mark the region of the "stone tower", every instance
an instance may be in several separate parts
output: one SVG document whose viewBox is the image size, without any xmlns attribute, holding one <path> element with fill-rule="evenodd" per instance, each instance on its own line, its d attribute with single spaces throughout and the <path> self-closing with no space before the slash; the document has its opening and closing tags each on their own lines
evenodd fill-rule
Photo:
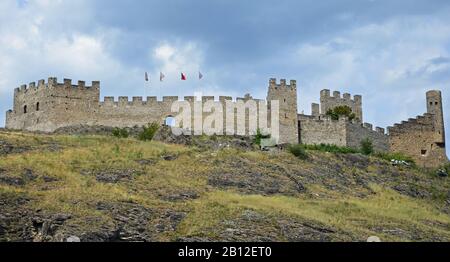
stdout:
<svg viewBox="0 0 450 262">
<path fill-rule="evenodd" d="M 279 84 L 276 83 L 276 79 L 273 78 L 269 80 L 269 84 L 267 100 L 270 106 L 272 101 L 279 101 L 279 144 L 290 143 L 294 144 L 299 143 L 298 121 L 297 98 L 297 89 L 295 80 L 291 80 L 288 86 L 285 79 L 281 79 Z"/>
<path fill-rule="evenodd" d="M 441 92 L 437 90 L 431 90 L 426 93 L 427 111 L 427 113 L 433 114 L 435 116 L 434 119 L 434 123 L 436 135 L 436 142 L 439 146 L 439 144 L 443 144 L 444 147 L 445 145 L 445 135 L 443 115 L 442 99 Z"/>
<path fill-rule="evenodd" d="M 338 106 L 347 106 L 351 108 L 353 113 L 355 113 L 356 118 L 359 122 L 363 122 L 362 103 L 362 95 L 354 95 L 353 100 L 350 94 L 344 93 L 341 98 L 341 93 L 338 91 L 334 91 L 332 97 L 330 94 L 330 90 L 325 89 L 320 92 L 320 98 L 321 114 L 326 114 L 329 109 L 332 109 Z M 315 106 L 313 114 L 317 113 L 317 106 Z"/>
<path fill-rule="evenodd" d="M 427 112 L 424 114 L 415 118 L 411 118 L 407 120 L 388 128 L 391 151 L 404 153 L 414 158 L 417 164 L 422 167 L 433 168 L 437 167 L 448 162 L 445 147 L 445 138 L 442 101 L 441 92 L 436 90 L 431 90 L 426 93 L 426 100 Z"/>
<path fill-rule="evenodd" d="M 97 112 L 100 93 L 100 82 L 94 80 L 91 86 L 87 86 L 84 81 L 79 81 L 77 85 L 73 85 L 71 79 L 64 79 L 64 83 L 58 83 L 56 77 L 49 77 L 47 83 L 43 80 L 39 80 L 37 86 L 34 81 L 28 85 L 24 85 L 14 90 L 14 104 L 13 109 L 7 112 L 6 121 L 6 128 L 18 130 L 39 131 L 50 132 L 62 126 L 81 124 L 93 124 L 91 115 Z"/>
</svg>

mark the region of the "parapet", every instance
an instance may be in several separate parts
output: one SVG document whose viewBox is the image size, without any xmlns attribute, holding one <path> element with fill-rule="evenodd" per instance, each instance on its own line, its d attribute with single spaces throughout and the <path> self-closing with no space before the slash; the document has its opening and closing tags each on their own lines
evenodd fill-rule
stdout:
<svg viewBox="0 0 450 262">
<path fill-rule="evenodd" d="M 314 116 L 319 116 L 320 114 L 320 105 L 316 103 L 312 103 L 311 106 L 311 115 Z"/>
<path fill-rule="evenodd" d="M 202 98 L 202 102 L 213 101 L 214 101 L 215 97 L 214 99 L 214 96 L 203 96 Z"/>
<path fill-rule="evenodd" d="M 363 127 L 368 129 L 373 130 L 373 125 L 369 123 L 363 123 Z"/>
<path fill-rule="evenodd" d="M 352 101 L 357 103 L 361 103 L 362 99 L 362 96 L 360 95 L 354 95 L 352 100 L 351 94 L 347 93 L 344 93 L 341 97 L 341 93 L 338 91 L 334 91 L 332 96 L 330 95 L 331 93 L 329 89 L 324 89 L 320 91 L 320 96 L 322 100 L 340 99 L 343 100 L 348 101 Z"/>
<path fill-rule="evenodd" d="M 389 135 L 390 135 L 398 133 L 404 133 L 412 131 L 419 131 L 434 130 L 434 115 L 432 114 L 426 113 L 424 114 L 415 118 L 410 118 L 406 121 L 402 121 L 401 123 L 396 123 L 392 126 L 388 127 L 388 131 Z"/>
<path fill-rule="evenodd" d="M 64 78 L 63 83 L 58 83 L 57 78 L 55 77 L 49 77 L 46 84 L 44 79 L 39 80 L 36 86 L 36 82 L 31 82 L 28 86 L 26 85 L 22 85 L 18 88 L 15 88 L 14 91 L 16 93 L 22 92 L 26 92 L 30 89 L 34 90 L 38 90 L 44 88 L 55 88 L 59 87 L 70 88 L 88 89 L 91 88 L 96 89 L 100 89 L 100 82 L 98 81 L 92 81 L 92 85 L 90 86 L 86 86 L 86 82 L 84 81 L 78 81 L 78 85 L 73 85 L 71 79 L 65 79 Z"/>
<path fill-rule="evenodd" d="M 297 86 L 296 85 L 296 80 L 290 80 L 290 84 L 288 86 L 286 80 L 287 79 L 280 79 L 280 83 L 278 84 L 277 85 L 276 78 L 271 78 L 269 81 L 269 89 L 278 89 L 285 88 L 293 90 L 296 90 Z"/>
<path fill-rule="evenodd" d="M 163 98 L 163 102 L 171 102 L 178 101 L 178 96 L 164 96 Z"/>
<path fill-rule="evenodd" d="M 219 101 L 222 102 L 228 101 L 232 101 L 234 99 L 230 96 L 219 96 Z"/>
<path fill-rule="evenodd" d="M 385 134 L 385 129 L 380 127 L 376 127 L 376 132 L 383 134 Z"/>
</svg>

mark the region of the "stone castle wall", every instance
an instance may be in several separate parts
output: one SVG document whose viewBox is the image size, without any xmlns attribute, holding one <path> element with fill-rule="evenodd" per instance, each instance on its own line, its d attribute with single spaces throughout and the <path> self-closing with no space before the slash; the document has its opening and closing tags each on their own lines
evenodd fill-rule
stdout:
<svg viewBox="0 0 450 262">
<path fill-rule="evenodd" d="M 383 129 L 378 127 L 374 131 L 371 124 L 366 123 L 362 124 L 355 121 L 349 121 L 347 118 L 343 117 L 338 120 L 332 120 L 331 117 L 325 115 L 317 116 L 313 116 L 299 115 L 300 137 L 301 143 L 308 144 L 330 144 L 355 148 L 360 148 L 361 140 L 368 138 L 372 141 L 374 149 L 379 152 L 384 152 L 389 151 L 389 140 Z"/>
<path fill-rule="evenodd" d="M 133 97 L 130 101 L 129 97 L 119 97 L 117 101 L 112 97 L 105 97 L 104 101 L 100 101 L 100 83 L 96 81 L 91 86 L 87 86 L 81 81 L 75 86 L 70 79 L 65 79 L 63 84 L 57 83 L 57 78 L 49 78 L 48 83 L 41 79 L 37 86 L 32 82 L 28 87 L 24 85 L 14 91 L 14 108 L 6 113 L 6 128 L 20 130 L 52 132 L 61 127 L 80 125 L 124 127 L 142 126 L 152 122 L 163 124 L 167 117 L 172 117 L 176 115 L 171 109 L 174 102 L 180 99 L 175 96 L 169 96 L 163 97 L 162 101 L 158 101 L 156 97 Z M 258 114 L 259 102 L 264 100 L 253 99 L 250 95 L 234 100 L 230 97 L 222 96 L 217 100 L 213 97 L 202 97 L 201 101 L 205 103 L 211 100 L 214 108 L 220 108 L 223 118 L 222 128 L 223 133 L 233 133 L 235 129 L 239 135 L 254 135 L 257 131 L 249 129 L 249 120 L 265 121 L 270 128 L 271 118 L 270 113 L 260 118 Z M 278 85 L 275 79 L 270 79 L 268 98 L 280 100 L 280 120 L 280 143 L 298 143 L 297 123 L 295 122 L 297 111 L 297 101 L 295 81 L 291 81 L 291 85 L 286 85 L 286 80 L 281 79 Z M 248 103 L 257 106 L 246 108 L 245 112 L 238 112 L 235 107 L 239 103 Z M 191 116 L 195 115 L 194 110 L 195 97 L 184 97 L 184 101 L 192 107 Z M 202 125 L 203 121 L 196 121 L 192 116 L 191 131 Z M 216 112 L 212 108 L 209 112 L 201 112 L 203 120 Z M 234 130 L 226 130 L 226 123 L 232 123 Z M 226 115 L 227 111 L 232 111 L 233 118 L 227 119 Z M 232 105 L 227 107 L 227 103 Z"/>
<path fill-rule="evenodd" d="M 270 79 L 268 89 L 267 100 L 253 99 L 250 95 L 234 100 L 230 97 L 222 96 L 217 99 L 213 97 L 201 97 L 203 103 L 209 102 L 216 109 L 201 113 L 203 119 L 199 120 L 193 118 L 190 124 L 192 130 L 202 126 L 203 121 L 207 122 L 213 114 L 223 114 L 222 128 L 218 122 L 213 125 L 226 134 L 252 135 L 257 131 L 249 129 L 249 120 L 255 120 L 259 123 L 267 124 L 271 129 L 278 128 L 280 136 L 277 143 L 333 144 L 358 148 L 362 139 L 367 138 L 372 139 L 375 150 L 399 152 L 412 156 L 420 166 L 435 167 L 448 161 L 445 151 L 445 136 L 441 93 L 437 91 L 427 91 L 427 113 L 389 128 L 386 135 L 383 128 L 376 127 L 373 131 L 372 124 L 363 123 L 362 96 L 356 95 L 352 98 L 350 94 L 345 94 L 341 97 L 340 92 L 335 91 L 331 97 L 329 90 L 322 90 L 320 94 L 320 104 L 312 104 L 312 116 L 297 113 L 297 90 L 296 81 L 292 80 L 289 84 L 282 78 L 278 84 L 275 79 Z M 106 97 L 100 102 L 100 82 L 94 81 L 88 87 L 84 81 L 80 81 L 75 86 L 70 79 L 64 79 L 64 83 L 58 83 L 56 78 L 49 78 L 47 83 L 43 80 L 16 88 L 14 92 L 14 107 L 6 112 L 6 128 L 20 130 L 52 132 L 59 128 L 80 125 L 122 127 L 142 126 L 152 122 L 164 124 L 167 117 L 178 115 L 171 110 L 174 101 L 178 101 L 179 97 L 167 96 L 160 101 L 155 97 L 146 97 L 120 98 Z M 350 121 L 344 118 L 334 121 L 325 115 L 326 111 L 340 105 L 348 105 L 356 115 L 356 119 Z M 270 112 L 273 103 L 279 103 L 279 124 L 275 127 L 270 126 L 273 117 Z M 250 107 L 243 112 L 237 112 L 236 105 L 247 102 L 256 104 L 256 108 Z M 193 116 L 197 103 L 194 97 L 184 97 L 183 101 L 191 106 Z M 261 115 L 258 110 L 259 102 L 270 109 L 267 115 Z M 227 123 L 234 127 L 231 131 L 226 129 Z M 231 111 L 232 117 L 226 118 Z"/>
<path fill-rule="evenodd" d="M 322 116 L 314 117 L 303 115 L 299 115 L 300 138 L 300 142 L 304 144 L 331 144 L 341 146 L 346 146 L 346 124 L 344 119 L 337 120 L 333 120 L 328 116 Z"/>
<path fill-rule="evenodd" d="M 426 167 L 435 167 L 448 161 L 445 148 L 445 135 L 443 118 L 441 91 L 430 91 L 426 93 L 427 111 L 424 115 L 413 118 L 388 128 L 390 147 L 393 152 L 400 152 L 410 156 L 414 159 L 419 166 Z"/>
</svg>

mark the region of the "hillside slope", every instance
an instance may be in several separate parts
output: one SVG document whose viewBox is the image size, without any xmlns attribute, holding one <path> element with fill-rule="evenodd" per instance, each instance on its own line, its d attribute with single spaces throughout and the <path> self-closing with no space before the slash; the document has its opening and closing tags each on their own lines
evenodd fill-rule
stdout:
<svg viewBox="0 0 450 262">
<path fill-rule="evenodd" d="M 450 241 L 450 179 L 425 173 L 410 167 L 395 167 L 385 160 L 356 154 L 335 154 L 309 150 L 309 159 L 301 160 L 287 152 L 262 152 L 249 149 L 246 141 L 228 144 L 216 141 L 204 143 L 208 146 L 169 144 L 155 141 L 143 142 L 132 139 L 119 139 L 108 136 L 91 136 L 45 135 L 0 131 L 0 241 L 64 241 L 78 239 L 82 241 L 365 241 L 369 236 L 376 235 L 384 241 Z"/>
</svg>

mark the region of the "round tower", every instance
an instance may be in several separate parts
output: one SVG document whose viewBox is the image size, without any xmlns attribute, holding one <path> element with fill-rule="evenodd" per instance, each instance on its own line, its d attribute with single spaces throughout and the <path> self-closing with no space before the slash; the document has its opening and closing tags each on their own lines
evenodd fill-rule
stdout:
<svg viewBox="0 0 450 262">
<path fill-rule="evenodd" d="M 445 132 L 444 128 L 443 111 L 442 100 L 441 91 L 437 90 L 431 90 L 426 93 L 427 113 L 433 114 L 434 115 L 434 119 L 435 131 L 437 134 L 437 139 L 436 143 L 444 143 L 445 146 Z"/>
</svg>

